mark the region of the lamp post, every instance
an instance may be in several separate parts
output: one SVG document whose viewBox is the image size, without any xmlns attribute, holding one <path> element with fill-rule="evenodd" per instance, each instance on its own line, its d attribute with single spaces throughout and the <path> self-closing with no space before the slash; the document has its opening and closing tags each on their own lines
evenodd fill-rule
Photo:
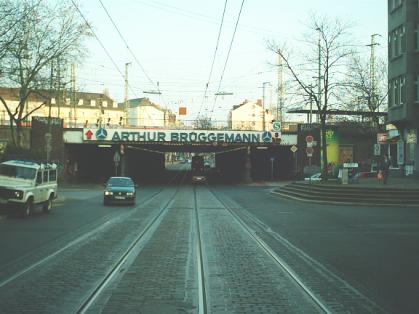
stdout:
<svg viewBox="0 0 419 314">
<path fill-rule="evenodd" d="M 321 39 L 322 33 L 320 28 L 315 29 L 319 32 L 318 43 L 318 106 L 319 110 L 321 110 L 322 98 L 321 100 L 322 95 L 321 88 L 321 78 L 322 80 L 321 71 Z M 317 118 L 317 124 L 318 122 L 318 116 Z"/>
<path fill-rule="evenodd" d="M 262 87 L 263 91 L 262 108 L 262 127 L 264 132 L 266 130 L 266 126 L 265 109 L 265 87 L 268 83 L 269 85 L 272 83 L 268 82 L 263 82 Z"/>
</svg>

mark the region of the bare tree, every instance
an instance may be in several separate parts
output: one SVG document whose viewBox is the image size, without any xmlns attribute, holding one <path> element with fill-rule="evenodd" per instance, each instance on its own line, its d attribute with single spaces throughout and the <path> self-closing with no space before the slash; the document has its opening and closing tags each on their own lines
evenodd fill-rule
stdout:
<svg viewBox="0 0 419 314">
<path fill-rule="evenodd" d="M 51 92 L 44 93 L 51 87 L 52 64 L 65 64 L 71 61 L 76 62 L 78 57 L 83 54 L 83 40 L 89 35 L 87 25 L 80 17 L 72 4 L 66 1 L 51 5 L 50 2 L 25 0 L 11 0 L 7 3 L 12 6 L 12 16 L 8 18 L 16 25 L 9 30 L 10 36 L 13 40 L 4 50 L 4 56 L 0 61 L 0 65 L 4 70 L 5 74 L 0 77 L 2 85 L 19 88 L 19 100 L 17 105 L 8 104 L 1 94 L 0 100 L 8 113 L 12 130 L 16 125 L 16 134 L 12 133 L 14 144 L 18 147 L 22 145 L 21 130 L 23 121 L 46 104 L 51 101 Z M 38 94 L 44 101 L 36 107 L 28 109 L 26 105 L 30 94 Z"/>
<path fill-rule="evenodd" d="M 375 64 L 374 70 L 371 69 L 371 60 L 365 59 L 358 55 L 354 55 L 350 60 L 348 66 L 345 90 L 345 100 L 352 108 L 373 113 L 378 112 L 382 108 L 386 108 L 388 92 L 387 73 L 387 64 L 384 60 L 380 59 Z M 373 116 L 372 121 L 373 126 L 378 127 L 380 123 L 379 116 Z"/>
<path fill-rule="evenodd" d="M 341 93 L 344 82 L 344 68 L 346 64 L 346 59 L 354 53 L 349 43 L 349 26 L 344 24 L 337 20 L 333 21 L 327 18 L 321 18 L 312 16 L 309 26 L 309 32 L 304 41 L 307 49 L 300 49 L 300 51 L 308 51 L 308 54 L 298 54 L 304 60 L 304 64 L 298 65 L 295 60 L 295 54 L 291 57 L 290 53 L 281 45 L 273 41 L 268 42 L 268 48 L 280 56 L 283 60 L 284 67 L 288 70 L 295 84 L 296 92 L 299 93 L 303 100 L 312 102 L 315 106 L 319 118 L 321 137 L 321 145 L 323 168 L 323 174 L 327 179 L 327 168 L 326 125 L 328 117 L 334 107 L 339 105 L 339 99 L 337 96 Z"/>
</svg>

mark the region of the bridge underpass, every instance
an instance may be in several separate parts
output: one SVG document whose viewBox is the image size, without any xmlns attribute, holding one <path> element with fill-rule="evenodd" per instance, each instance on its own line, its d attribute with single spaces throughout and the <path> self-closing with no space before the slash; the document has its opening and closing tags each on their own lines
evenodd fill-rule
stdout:
<svg viewBox="0 0 419 314">
<path fill-rule="evenodd" d="M 249 140 L 253 137 L 257 141 L 248 143 L 238 142 L 217 142 L 199 141 L 191 142 L 186 140 L 182 142 L 176 141 L 150 141 L 144 142 L 131 140 L 126 136 L 122 142 L 120 135 L 124 136 L 128 132 L 123 132 L 114 140 L 115 135 L 108 135 L 104 138 L 100 138 L 99 132 L 104 129 L 92 130 L 71 130 L 65 136 L 66 176 L 75 181 L 103 182 L 112 175 L 125 175 L 130 176 L 137 182 L 163 182 L 168 173 L 165 169 L 165 154 L 171 152 L 180 152 L 198 154 L 215 153 L 216 182 L 235 182 L 255 180 L 286 179 L 292 175 L 294 170 L 294 159 L 289 145 L 280 145 L 276 143 L 261 141 L 261 132 L 249 132 L 238 139 L 242 139 L 248 134 Z M 214 138 L 227 140 L 228 131 L 219 132 L 215 131 L 200 131 L 192 130 L 193 133 L 200 134 L 214 135 Z M 123 144 L 123 154 L 119 154 L 121 159 L 115 168 L 115 152 L 120 151 Z M 163 138 L 164 132 L 147 131 L 157 133 L 155 139 Z M 89 133 L 96 135 L 96 139 L 91 137 L 85 138 Z M 283 144 L 292 144 L 293 139 Z M 119 131 L 113 130 L 114 134 Z"/>
<path fill-rule="evenodd" d="M 159 182 L 165 179 L 167 172 L 165 168 L 165 153 L 185 153 L 202 154 L 215 153 L 215 160 L 214 178 L 219 182 L 236 182 L 254 180 L 286 179 L 292 176 L 294 160 L 288 147 L 280 146 L 250 146 L 222 147 L 191 145 L 165 146 L 161 145 L 124 144 L 124 155 L 116 168 L 114 160 L 115 152 L 120 149 L 120 144 L 67 144 L 65 148 L 68 167 L 66 175 L 70 176 L 73 180 L 89 182 L 103 182 L 112 175 L 127 175 L 139 182 Z"/>
</svg>

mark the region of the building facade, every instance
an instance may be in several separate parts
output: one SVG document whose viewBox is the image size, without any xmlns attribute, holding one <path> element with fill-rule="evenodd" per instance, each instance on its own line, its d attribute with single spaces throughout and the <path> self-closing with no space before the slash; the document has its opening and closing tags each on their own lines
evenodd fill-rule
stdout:
<svg viewBox="0 0 419 314">
<path fill-rule="evenodd" d="M 393 160 L 393 165 L 396 164 L 401 167 L 405 167 L 407 174 L 419 171 L 419 152 L 417 142 L 417 135 L 419 127 L 419 0 L 388 0 L 388 81 L 389 85 L 388 118 L 388 123 L 394 125 L 397 129 L 390 127 L 388 133 L 389 139 L 397 139 L 391 144 L 390 142 L 388 149 Z"/>
<path fill-rule="evenodd" d="M 242 103 L 233 107 L 229 115 L 229 122 L 231 129 L 236 130 L 256 130 L 262 131 L 263 129 L 268 130 L 272 130 L 272 121 L 275 117 L 267 110 L 269 109 L 263 110 L 262 102 L 260 99 L 255 102 L 253 101 L 246 100 Z"/>
<path fill-rule="evenodd" d="M 163 108 L 157 104 L 153 103 L 147 98 L 128 99 L 128 126 L 139 127 L 171 127 L 175 126 L 176 122 L 176 115 L 172 113 L 169 109 Z M 120 104 L 121 107 L 124 104 Z"/>
<path fill-rule="evenodd" d="M 80 127 L 89 126 L 94 124 L 107 125 L 118 125 L 122 123 L 125 115 L 124 110 L 118 106 L 118 103 L 105 94 L 99 93 L 77 92 L 71 95 L 63 92 L 59 95 L 54 91 L 52 92 L 45 90 L 30 94 L 24 109 L 24 115 L 30 113 L 26 120 L 29 124 L 33 116 L 48 117 L 48 116 L 62 118 L 64 121 L 64 127 Z M 19 103 L 19 88 L 8 88 L 0 87 L 0 94 L 6 102 L 11 111 L 14 112 Z M 9 124 L 10 119 L 6 110 L 3 106 L 0 110 L 0 124 L 5 125 Z"/>
</svg>

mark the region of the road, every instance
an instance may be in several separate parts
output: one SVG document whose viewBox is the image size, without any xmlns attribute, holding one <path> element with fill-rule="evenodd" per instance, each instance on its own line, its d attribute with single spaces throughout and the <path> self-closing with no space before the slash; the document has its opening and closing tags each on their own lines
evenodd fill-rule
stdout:
<svg viewBox="0 0 419 314">
<path fill-rule="evenodd" d="M 180 178 L 172 184 L 139 187 L 136 206 L 102 206 L 102 186 L 84 186 L 61 189 L 52 214 L 36 214 L 27 219 L 7 218 L 0 221 L 0 313 L 36 312 L 41 313 L 279 313 L 287 312 L 296 313 L 412 313 L 418 310 L 419 262 L 419 212 L 414 209 L 313 205 L 286 200 L 269 194 L 269 188 L 239 185 L 192 185 Z"/>
</svg>

